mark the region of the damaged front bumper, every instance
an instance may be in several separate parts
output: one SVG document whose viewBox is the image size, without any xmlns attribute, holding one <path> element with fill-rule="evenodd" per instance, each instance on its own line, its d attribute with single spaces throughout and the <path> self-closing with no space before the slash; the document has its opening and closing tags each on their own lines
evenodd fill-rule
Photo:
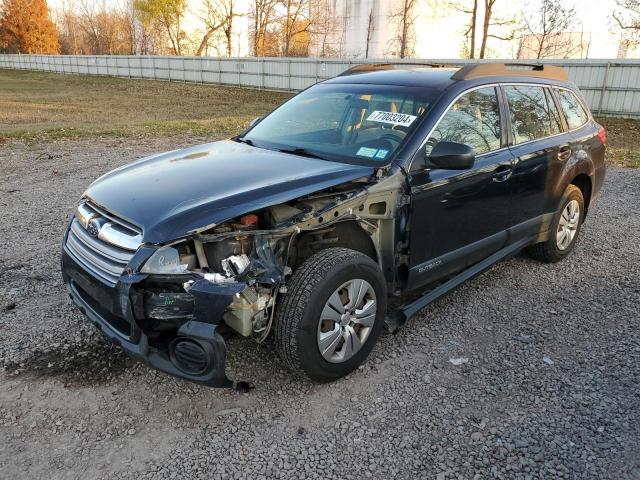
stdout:
<svg viewBox="0 0 640 480">
<path fill-rule="evenodd" d="M 246 391 L 252 387 L 250 383 L 233 381 L 227 377 L 225 369 L 226 351 L 225 342 L 219 331 L 223 312 L 233 300 L 233 296 L 246 286 L 242 283 L 235 283 L 216 285 L 206 282 L 196 281 L 190 290 L 192 301 L 168 291 L 164 294 L 149 294 L 145 287 L 150 281 L 149 275 L 137 273 L 140 267 L 155 250 L 141 247 L 131 260 L 127 270 L 114 286 L 108 285 L 94 277 L 81 266 L 79 261 L 64 247 L 62 254 L 62 274 L 71 299 L 79 308 L 102 332 L 107 338 L 119 346 L 133 358 L 161 371 L 191 381 L 213 387 L 233 388 L 240 391 Z M 153 307 L 166 316 L 164 320 L 150 320 L 144 313 Z M 190 277 L 182 275 L 172 278 L 165 278 L 164 282 L 180 285 Z"/>
</svg>

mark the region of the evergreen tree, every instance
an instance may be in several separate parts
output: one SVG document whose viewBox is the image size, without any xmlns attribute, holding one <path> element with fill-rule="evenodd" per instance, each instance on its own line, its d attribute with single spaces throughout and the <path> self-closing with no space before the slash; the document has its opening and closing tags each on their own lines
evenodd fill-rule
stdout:
<svg viewBox="0 0 640 480">
<path fill-rule="evenodd" d="M 59 54 L 59 46 L 57 29 L 49 17 L 49 13 L 46 0 L 4 0 L 0 9 L 0 50 L 9 53 L 38 54 Z"/>
</svg>

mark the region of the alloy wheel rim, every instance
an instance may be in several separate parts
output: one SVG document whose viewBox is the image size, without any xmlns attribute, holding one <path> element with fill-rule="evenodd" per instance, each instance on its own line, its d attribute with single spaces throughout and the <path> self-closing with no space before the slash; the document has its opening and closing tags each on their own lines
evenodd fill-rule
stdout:
<svg viewBox="0 0 640 480">
<path fill-rule="evenodd" d="M 362 279 L 354 279 L 346 282 L 336 289 L 329 297 L 320 315 L 317 331 L 317 342 L 319 350 L 325 360 L 332 363 L 342 363 L 353 357 L 363 346 L 367 340 L 373 328 L 376 319 L 377 305 L 375 291 L 370 283 Z"/>
<path fill-rule="evenodd" d="M 565 207 L 562 212 L 558 225 L 556 236 L 556 242 L 559 250 L 565 250 L 570 246 L 574 239 L 579 225 L 580 215 L 580 206 L 577 200 L 571 200 Z"/>
</svg>

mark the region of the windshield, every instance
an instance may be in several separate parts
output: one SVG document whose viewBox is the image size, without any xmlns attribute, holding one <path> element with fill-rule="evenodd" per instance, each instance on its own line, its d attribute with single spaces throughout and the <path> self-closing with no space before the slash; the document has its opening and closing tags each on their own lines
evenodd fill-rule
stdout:
<svg viewBox="0 0 640 480">
<path fill-rule="evenodd" d="M 418 120 L 428 109 L 434 94 L 432 90 L 418 87 L 386 86 L 363 84 L 321 84 L 313 87 L 296 96 L 278 108 L 249 131 L 241 140 L 249 141 L 255 146 L 360 165 L 377 166 L 388 164 L 395 152 L 418 124 Z"/>
</svg>

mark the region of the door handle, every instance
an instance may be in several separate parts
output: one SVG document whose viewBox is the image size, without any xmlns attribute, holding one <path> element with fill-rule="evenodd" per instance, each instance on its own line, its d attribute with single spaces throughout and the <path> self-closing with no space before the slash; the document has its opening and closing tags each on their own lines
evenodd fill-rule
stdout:
<svg viewBox="0 0 640 480">
<path fill-rule="evenodd" d="M 572 151 L 571 147 L 567 146 L 563 146 L 562 148 L 561 146 L 557 154 L 557 159 L 561 161 L 565 161 L 569 159 L 572 153 Z"/>
<path fill-rule="evenodd" d="M 498 182 L 503 182 L 509 179 L 513 172 L 513 169 L 511 165 L 500 165 L 493 171 L 492 177 L 493 181 Z"/>
</svg>

